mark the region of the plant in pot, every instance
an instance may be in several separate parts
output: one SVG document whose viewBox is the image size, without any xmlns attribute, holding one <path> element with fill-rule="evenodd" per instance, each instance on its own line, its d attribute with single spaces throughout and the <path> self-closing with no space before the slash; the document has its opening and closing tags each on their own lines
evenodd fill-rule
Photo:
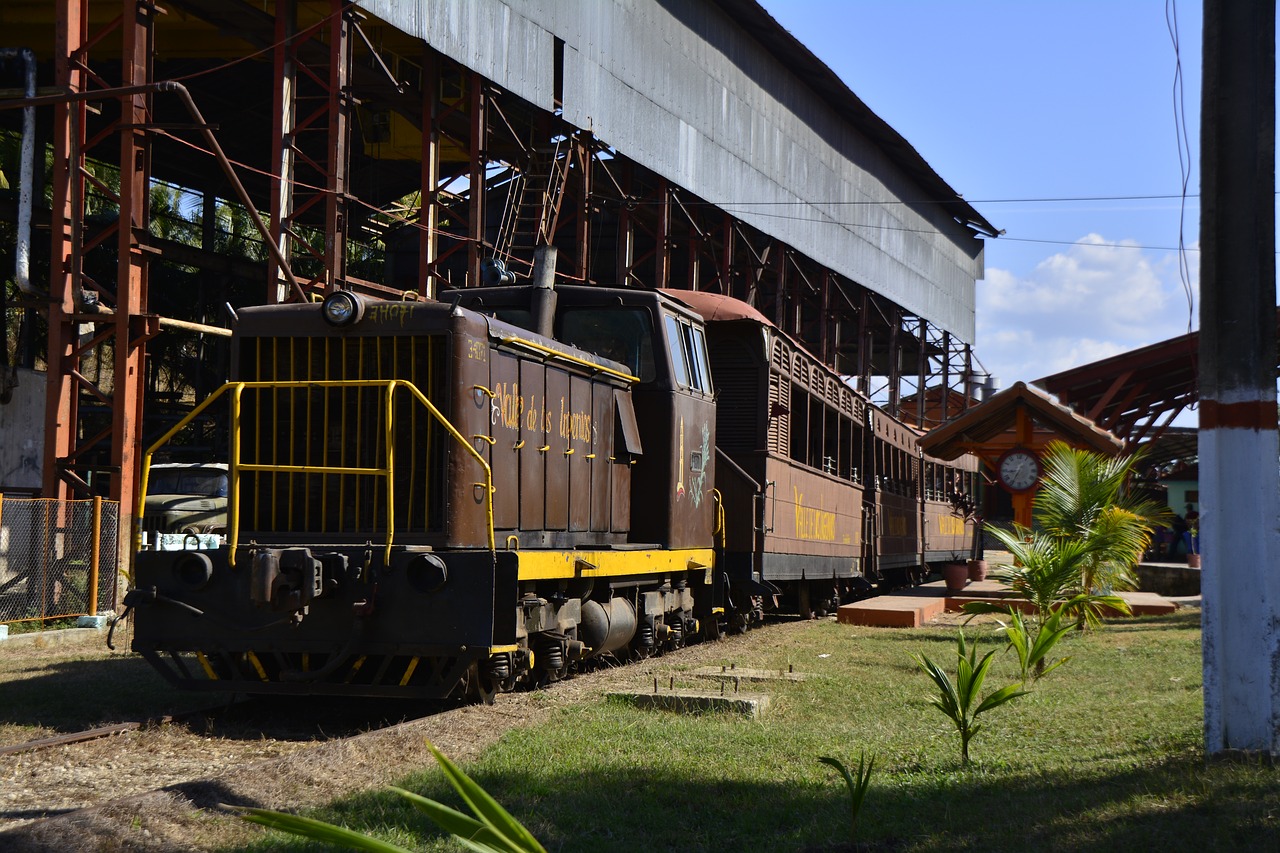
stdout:
<svg viewBox="0 0 1280 853">
<path fill-rule="evenodd" d="M 987 564 L 983 556 L 983 519 L 974 496 L 964 493 L 958 481 L 949 495 L 953 514 L 963 519 L 966 524 L 972 524 L 973 532 L 968 561 L 965 567 L 965 576 L 967 581 L 981 581 L 987 578 Z"/>
</svg>

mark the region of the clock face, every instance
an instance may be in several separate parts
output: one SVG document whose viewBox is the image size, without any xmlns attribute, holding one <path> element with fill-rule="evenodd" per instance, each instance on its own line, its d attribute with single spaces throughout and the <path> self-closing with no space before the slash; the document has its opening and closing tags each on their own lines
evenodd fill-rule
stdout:
<svg viewBox="0 0 1280 853">
<path fill-rule="evenodd" d="M 1038 481 L 1040 474 L 1040 466 L 1037 458 L 1031 451 L 1020 449 L 1016 449 L 1008 452 L 999 460 L 997 473 L 1001 483 L 1007 488 L 1013 491 L 1025 491 L 1033 487 Z"/>
</svg>

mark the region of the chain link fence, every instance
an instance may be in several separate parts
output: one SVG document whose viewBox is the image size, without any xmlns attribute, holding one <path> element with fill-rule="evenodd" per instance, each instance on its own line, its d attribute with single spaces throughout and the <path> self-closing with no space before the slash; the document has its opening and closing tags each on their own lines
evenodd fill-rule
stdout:
<svg viewBox="0 0 1280 853">
<path fill-rule="evenodd" d="M 109 611 L 115 608 L 119 570 L 119 502 L 100 499 L 64 501 L 53 499 L 11 498 L 0 494 L 0 623 L 63 618 Z"/>
</svg>

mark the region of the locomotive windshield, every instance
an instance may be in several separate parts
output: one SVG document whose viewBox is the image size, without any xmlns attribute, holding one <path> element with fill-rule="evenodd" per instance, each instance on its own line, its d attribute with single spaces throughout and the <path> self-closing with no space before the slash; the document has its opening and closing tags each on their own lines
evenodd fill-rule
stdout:
<svg viewBox="0 0 1280 853">
<path fill-rule="evenodd" d="M 652 336 L 648 310 L 638 308 L 575 308 L 563 307 L 560 312 L 560 340 L 573 346 L 626 365 L 629 371 L 643 382 L 651 382 L 655 377 Z"/>
</svg>

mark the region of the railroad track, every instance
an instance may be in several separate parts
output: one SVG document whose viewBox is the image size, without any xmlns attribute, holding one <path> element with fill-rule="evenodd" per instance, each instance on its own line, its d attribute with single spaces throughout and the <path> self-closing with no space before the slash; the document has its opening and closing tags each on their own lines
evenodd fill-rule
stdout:
<svg viewBox="0 0 1280 853">
<path fill-rule="evenodd" d="M 142 721 L 132 721 L 104 726 L 42 738 L 0 748 L 0 757 L 58 746 L 74 744 L 111 736 L 132 731 L 136 731 L 176 722 L 182 722 L 193 717 L 219 710 L 224 706 L 218 708 L 199 710 L 176 715 L 167 715 Z"/>
</svg>

